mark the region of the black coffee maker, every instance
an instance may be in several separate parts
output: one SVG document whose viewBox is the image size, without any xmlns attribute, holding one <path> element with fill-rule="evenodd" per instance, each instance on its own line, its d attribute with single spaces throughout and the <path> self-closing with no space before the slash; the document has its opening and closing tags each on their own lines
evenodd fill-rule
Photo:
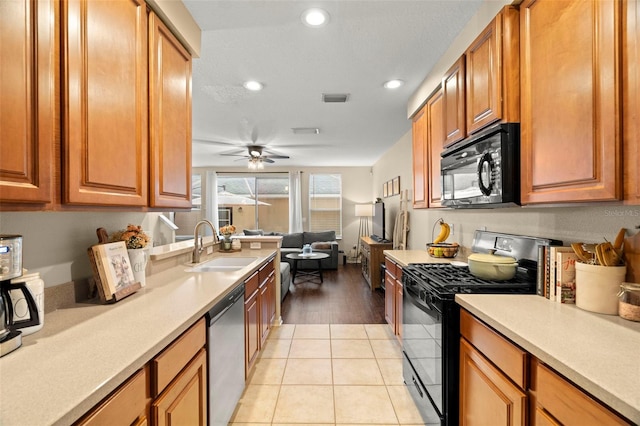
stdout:
<svg viewBox="0 0 640 426">
<path fill-rule="evenodd" d="M 0 357 L 5 355 L 20 347 L 22 343 L 21 331 L 17 330 L 11 325 L 13 316 L 13 310 L 11 306 L 11 300 L 7 290 L 10 284 L 11 279 L 22 276 L 22 236 L 18 235 L 6 235 L 2 234 L 0 237 L 0 341 Z"/>
</svg>

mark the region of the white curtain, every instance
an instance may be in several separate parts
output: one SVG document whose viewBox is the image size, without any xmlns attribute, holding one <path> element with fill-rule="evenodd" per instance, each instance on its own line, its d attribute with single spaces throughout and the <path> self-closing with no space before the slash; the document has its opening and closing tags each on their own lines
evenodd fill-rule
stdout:
<svg viewBox="0 0 640 426">
<path fill-rule="evenodd" d="M 303 232 L 302 215 L 301 178 L 301 171 L 296 171 L 294 172 L 289 172 L 289 233 Z"/>
<path fill-rule="evenodd" d="M 218 216 L 218 206 L 217 187 L 218 189 L 217 180 L 217 174 L 214 172 L 206 171 L 206 187 L 202 191 L 202 195 L 205 196 L 206 206 L 205 217 L 211 221 L 216 228 L 216 232 L 218 232 L 219 217 Z"/>
</svg>

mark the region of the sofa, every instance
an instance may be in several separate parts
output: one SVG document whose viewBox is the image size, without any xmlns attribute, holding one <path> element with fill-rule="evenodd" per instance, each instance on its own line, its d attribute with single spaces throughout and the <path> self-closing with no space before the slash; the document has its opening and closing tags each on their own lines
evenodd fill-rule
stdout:
<svg viewBox="0 0 640 426">
<path fill-rule="evenodd" d="M 286 255 L 292 253 L 301 253 L 303 245 L 310 244 L 314 252 L 328 253 L 329 257 L 321 260 L 321 265 L 323 270 L 334 270 L 338 268 L 339 248 L 336 238 L 335 231 L 305 232 L 284 234 L 271 232 L 269 233 L 262 230 L 250 230 L 244 229 L 244 235 L 275 235 L 283 237 L 281 247 L 281 261 L 289 263 L 292 269 L 293 265 L 293 260 L 286 258 Z M 317 269 L 317 260 L 298 260 L 298 269 Z"/>
</svg>

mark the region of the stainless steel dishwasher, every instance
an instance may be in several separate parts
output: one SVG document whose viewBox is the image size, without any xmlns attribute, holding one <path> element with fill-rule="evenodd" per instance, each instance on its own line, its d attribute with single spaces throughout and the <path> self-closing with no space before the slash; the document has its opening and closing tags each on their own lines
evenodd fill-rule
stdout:
<svg viewBox="0 0 640 426">
<path fill-rule="evenodd" d="M 208 348 L 209 398 L 208 411 L 209 425 L 222 426 L 227 425 L 241 396 L 245 386 L 244 343 L 245 332 L 244 323 L 244 283 L 236 287 L 225 299 L 214 306 L 207 314 L 208 328 Z"/>
</svg>

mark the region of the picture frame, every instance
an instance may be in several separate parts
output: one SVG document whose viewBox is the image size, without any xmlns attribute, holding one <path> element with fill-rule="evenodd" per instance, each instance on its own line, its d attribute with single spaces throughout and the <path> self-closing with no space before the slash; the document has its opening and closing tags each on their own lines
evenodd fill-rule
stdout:
<svg viewBox="0 0 640 426">
<path fill-rule="evenodd" d="M 393 195 L 399 195 L 400 193 L 400 178 L 398 175 L 397 177 L 393 179 L 393 192 L 392 190 Z"/>
<path fill-rule="evenodd" d="M 383 197 L 386 198 L 388 197 L 388 182 L 385 182 L 383 185 Z"/>
</svg>

